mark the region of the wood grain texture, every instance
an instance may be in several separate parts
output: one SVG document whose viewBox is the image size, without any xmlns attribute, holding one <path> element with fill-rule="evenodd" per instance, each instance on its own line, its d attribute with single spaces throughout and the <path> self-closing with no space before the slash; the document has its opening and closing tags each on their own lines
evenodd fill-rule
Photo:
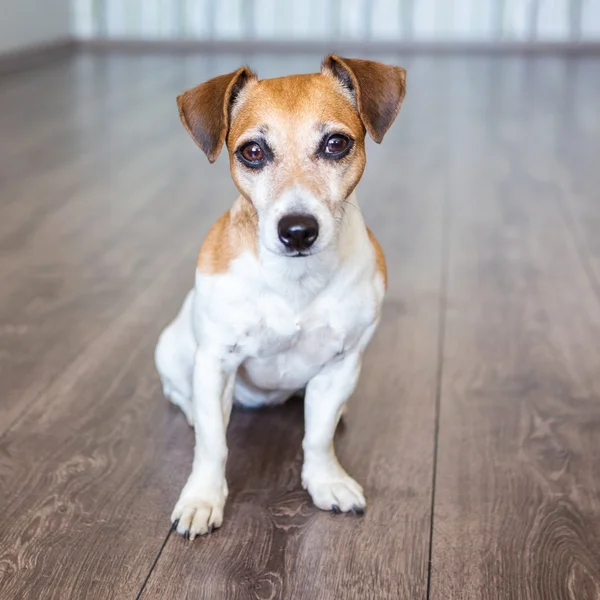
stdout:
<svg viewBox="0 0 600 600">
<path fill-rule="evenodd" d="M 366 357 L 363 375 L 336 443 L 343 464 L 365 487 L 369 505 L 363 518 L 319 512 L 300 486 L 302 401 L 264 412 L 235 410 L 228 435 L 230 496 L 224 528 L 191 544 L 169 532 L 169 515 L 191 466 L 193 435 L 183 416 L 163 399 L 151 357 L 158 332 L 174 314 L 192 282 L 196 254 L 204 233 L 236 196 L 225 159 L 210 167 L 180 127 L 174 97 L 195 83 L 248 62 L 263 77 L 316 70 L 319 60 L 305 56 L 82 56 L 0 80 L 0 416 L 0 598 L 25 599 L 225 598 L 230 599 L 587 600 L 600 598 L 600 346 L 598 170 L 594 161 L 600 155 L 599 60 L 460 59 L 376 57 L 408 67 L 408 94 L 398 120 L 380 147 L 369 143 L 369 165 L 357 193 L 367 220 L 388 258 L 389 290 L 382 323 Z M 441 408 L 436 422 L 436 390 Z"/>
<path fill-rule="evenodd" d="M 591 166 L 564 163 L 564 152 L 578 151 L 580 140 L 576 131 L 561 139 L 561 149 L 549 139 L 566 117 L 557 95 L 545 93 L 567 67 L 559 60 L 535 64 L 455 65 L 448 97 L 452 136 L 460 140 L 461 152 L 452 157 L 450 172 L 451 219 L 445 345 L 435 493 L 431 600 L 460 599 L 594 600 L 600 597 L 600 435 L 600 304 L 559 205 L 573 201 L 563 184 L 565 171 L 573 178 Z M 475 82 L 490 74 L 479 95 L 459 84 L 467 71 Z"/>
<path fill-rule="evenodd" d="M 72 87 L 79 80 L 69 70 L 69 64 L 54 68 L 58 82 L 46 96 L 51 107 L 41 110 L 39 96 L 30 94 L 30 77 L 14 86 L 23 93 L 23 99 L 9 86 L 6 95 L 0 94 L 0 104 L 10 108 L 7 95 L 19 109 L 2 111 L 0 120 L 15 132 L 20 124 L 20 136 L 13 135 L 14 144 L 2 146 L 4 156 L 0 216 L 0 271 L 2 278 L 1 335 L 7 349 L 0 357 L 0 377 L 7 384 L 0 409 L 0 435 L 56 375 L 92 340 L 100 334 L 159 270 L 167 266 L 172 255 L 154 255 L 155 238 L 161 234 L 165 219 L 175 228 L 186 222 L 188 217 L 180 211 L 170 211 L 161 219 L 147 207 L 152 201 L 156 209 L 171 191 L 177 171 L 166 173 L 157 168 L 174 149 L 175 133 L 163 125 L 158 131 L 162 139 L 161 151 L 139 154 L 133 139 L 147 140 L 147 119 L 167 114 L 163 106 L 170 98 L 162 89 L 155 103 L 146 103 L 142 118 L 120 138 L 108 128 L 131 118 L 129 103 L 139 83 L 135 78 L 131 88 L 125 85 L 126 78 L 117 78 L 115 84 L 123 99 L 115 107 L 115 114 L 103 114 L 104 96 L 83 97 L 83 103 L 96 127 L 105 130 L 103 141 L 93 130 L 81 129 L 77 134 L 91 142 L 82 147 L 62 138 L 64 131 L 80 126 L 78 111 L 69 110 Z M 35 125 L 31 130 L 31 146 L 21 143 L 29 134 L 32 121 L 43 121 L 43 114 L 53 128 L 53 134 L 46 139 Z M 57 105 L 62 90 L 64 109 L 57 113 L 52 110 L 54 95 Z M 35 379 L 21 377 L 27 369 L 37 371 Z M 48 165 L 38 158 L 52 156 Z M 32 177 L 31 164 L 39 165 Z M 118 161 L 121 167 L 117 172 L 114 167 Z M 54 162 L 57 153 L 61 160 Z"/>
<path fill-rule="evenodd" d="M 234 68 L 242 59 L 231 56 L 209 59 L 83 57 L 1 82 L 0 89 L 0 125 L 11 134 L 11 144 L 1 144 L 0 267 L 2 271 L 0 353 L 3 398 L 0 404 L 0 596 L 10 598 L 135 598 L 160 555 L 144 596 L 161 597 L 187 588 L 198 594 L 198 553 L 213 574 L 205 590 L 212 599 L 222 593 L 243 597 L 279 590 L 286 597 L 327 598 L 333 588 L 351 597 L 425 598 L 430 512 L 439 282 L 442 178 L 430 181 L 420 202 L 398 202 L 398 191 L 408 198 L 416 192 L 414 180 L 399 186 L 379 175 L 392 170 L 398 157 L 373 149 L 375 169 L 363 184 L 377 189 L 380 196 L 364 208 L 388 255 L 402 262 L 399 281 L 393 276 L 383 325 L 368 359 L 352 416 L 337 443 L 346 466 L 365 484 L 372 504 L 366 519 L 336 518 L 314 509 L 299 485 L 302 403 L 263 413 L 235 412 L 231 437 L 229 526 L 211 539 L 224 543 L 216 553 L 203 539 L 190 550 L 174 535 L 160 554 L 169 531 L 169 515 L 189 469 L 193 435 L 182 416 L 163 399 L 151 357 L 158 332 L 174 314 L 192 280 L 196 251 L 210 224 L 236 196 L 224 161 L 211 168 L 188 140 L 178 122 L 174 98 L 178 92 L 211 75 Z M 298 60 L 257 59 L 262 75 L 276 75 L 280 69 L 314 71 L 319 61 Z M 413 155 L 407 146 L 401 152 L 407 165 L 421 173 L 442 155 L 443 141 L 440 135 L 430 143 L 434 156 Z M 418 120 L 390 140 L 394 147 L 405 137 L 419 138 Z M 401 222 L 407 237 L 400 246 L 390 215 Z M 382 544 L 389 558 L 384 562 L 365 548 Z M 348 560 L 335 559 L 341 544 L 349 548 Z M 179 576 L 163 574 L 172 560 Z"/>
<path fill-rule="evenodd" d="M 3 279 L 0 291 L 0 371 L 2 386 L 0 417 L 0 598 L 125 598 L 137 596 L 168 533 L 171 497 L 163 491 L 175 488 L 169 467 L 158 461 L 189 431 L 163 401 L 152 358 L 158 333 L 193 281 L 195 258 L 201 238 L 223 206 L 212 207 L 214 196 L 223 196 L 229 182 L 221 178 L 206 185 L 197 179 L 202 170 L 181 134 L 174 100 L 183 72 L 174 67 L 161 74 L 161 59 L 155 59 L 149 72 L 147 61 L 70 62 L 53 68 L 46 117 L 32 110 L 41 129 L 52 133 L 35 140 L 35 129 L 26 118 L 15 130 L 15 144 L 1 147 L 17 166 L 22 160 L 29 168 L 5 173 L 2 183 L 0 258 Z M 0 89 L 2 123 L 18 119 L 24 104 L 45 111 L 39 97 L 50 83 L 46 71 L 7 81 Z M 89 83 L 96 90 L 75 101 L 76 92 Z M 48 156 L 37 171 L 31 165 Z M 74 102 L 72 110 L 53 109 Z M 141 84 L 148 98 L 139 98 Z"/>
</svg>

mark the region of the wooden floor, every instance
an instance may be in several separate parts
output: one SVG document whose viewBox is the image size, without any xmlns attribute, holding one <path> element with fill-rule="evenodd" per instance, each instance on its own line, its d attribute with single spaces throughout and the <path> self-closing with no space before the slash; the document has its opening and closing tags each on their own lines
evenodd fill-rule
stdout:
<svg viewBox="0 0 600 600">
<path fill-rule="evenodd" d="M 235 197 L 225 159 L 210 167 L 179 124 L 174 98 L 182 89 L 247 61 L 264 77 L 318 69 L 318 56 L 223 56 L 203 57 L 79 57 L 0 80 L 0 599 L 191 599 L 590 600 L 600 598 L 600 59 L 381 57 L 409 68 L 408 94 L 399 119 L 381 147 L 370 144 L 368 169 L 358 191 L 366 217 L 389 257 L 390 287 L 383 322 L 368 352 L 362 378 L 336 442 L 342 462 L 365 487 L 369 504 L 364 518 L 316 511 L 300 484 L 302 403 L 262 412 L 235 411 L 230 429 L 229 498 L 224 528 L 191 544 L 170 531 L 169 516 L 191 466 L 193 435 L 184 418 L 163 399 L 152 359 L 158 333 L 174 314 L 192 282 L 196 251 L 210 224 Z"/>
</svg>

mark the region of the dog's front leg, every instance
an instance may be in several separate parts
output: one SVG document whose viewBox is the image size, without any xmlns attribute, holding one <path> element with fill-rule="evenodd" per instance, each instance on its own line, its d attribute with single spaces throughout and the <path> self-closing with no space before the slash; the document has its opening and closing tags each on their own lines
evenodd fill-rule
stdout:
<svg viewBox="0 0 600 600">
<path fill-rule="evenodd" d="M 336 457 L 333 441 L 335 431 L 346 401 L 354 390 L 360 372 L 361 362 L 360 353 L 350 353 L 342 359 L 328 365 L 308 384 L 305 397 L 305 436 L 303 441 L 304 461 L 302 472 L 302 484 L 309 492 L 316 506 L 324 510 L 332 510 L 336 512 L 363 512 L 366 504 L 361 486 L 347 474 Z"/>
<path fill-rule="evenodd" d="M 225 468 L 227 456 L 226 431 L 231 411 L 236 369 L 219 358 L 199 349 L 195 357 L 193 377 L 193 405 L 195 436 L 194 461 L 191 474 L 181 493 L 171 518 L 176 525 L 178 532 L 192 539 L 197 535 L 203 535 L 222 525 L 224 506 L 228 491 L 225 475 Z"/>
</svg>

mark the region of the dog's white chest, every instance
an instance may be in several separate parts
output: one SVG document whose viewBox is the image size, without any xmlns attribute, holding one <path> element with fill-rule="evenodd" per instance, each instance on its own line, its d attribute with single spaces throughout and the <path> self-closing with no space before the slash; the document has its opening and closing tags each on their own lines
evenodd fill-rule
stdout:
<svg viewBox="0 0 600 600">
<path fill-rule="evenodd" d="M 244 376 L 252 385 L 265 390 L 291 390 L 303 387 L 328 363 L 340 357 L 349 349 L 355 345 L 366 327 L 374 320 L 375 314 L 366 309 L 366 303 L 348 301 L 345 306 L 335 302 L 322 301 L 310 306 L 306 311 L 296 313 L 286 307 L 277 308 L 266 303 L 270 310 L 261 314 L 258 327 L 253 331 L 247 344 L 239 350 L 245 353 L 242 368 Z"/>
<path fill-rule="evenodd" d="M 238 366 L 240 375 L 245 383 L 258 390 L 295 390 L 303 387 L 329 363 L 356 349 L 364 333 L 377 319 L 383 293 L 382 282 L 377 279 L 369 254 L 366 250 L 342 270 L 326 271 L 316 262 L 304 262 L 306 271 L 293 277 L 284 272 L 280 280 L 251 257 L 240 260 L 228 273 L 221 276 L 196 275 L 195 332 L 197 342 L 205 345 L 233 366 Z"/>
<path fill-rule="evenodd" d="M 242 365 L 246 378 L 256 387 L 267 390 L 289 390 L 301 388 L 320 371 L 323 366 L 343 352 L 345 335 L 326 325 L 316 328 L 301 322 L 296 335 L 280 337 L 276 331 L 271 330 L 265 331 L 259 350 L 255 355 L 246 357 Z"/>
</svg>

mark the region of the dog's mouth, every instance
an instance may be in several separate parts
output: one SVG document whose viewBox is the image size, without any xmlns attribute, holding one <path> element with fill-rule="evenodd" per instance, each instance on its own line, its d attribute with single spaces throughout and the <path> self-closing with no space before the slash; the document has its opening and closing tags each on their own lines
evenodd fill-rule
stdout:
<svg viewBox="0 0 600 600">
<path fill-rule="evenodd" d="M 274 254 L 283 258 L 291 258 L 295 259 L 302 258 L 307 258 L 315 255 L 319 253 L 320 249 L 300 251 L 295 250 L 293 251 L 288 251 L 274 250 L 270 248 L 267 248 L 270 252 Z"/>
<path fill-rule="evenodd" d="M 317 255 L 321 252 L 321 248 L 312 250 L 312 247 L 310 250 L 298 251 L 289 252 L 283 254 L 284 257 L 297 259 L 300 258 L 306 258 Z"/>
</svg>

